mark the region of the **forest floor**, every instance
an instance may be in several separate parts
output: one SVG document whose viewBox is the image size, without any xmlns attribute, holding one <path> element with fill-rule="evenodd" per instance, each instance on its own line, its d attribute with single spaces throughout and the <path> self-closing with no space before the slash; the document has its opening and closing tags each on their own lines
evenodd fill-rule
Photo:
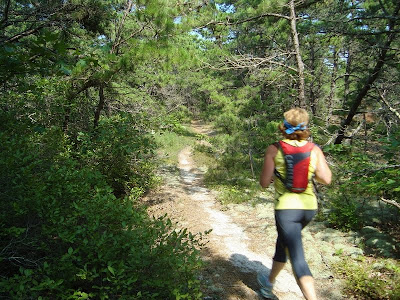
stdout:
<svg viewBox="0 0 400 300">
<path fill-rule="evenodd" d="M 203 180 L 206 168 L 195 164 L 191 147 L 187 146 L 180 151 L 178 168 L 166 167 L 159 171 L 164 180 L 162 185 L 147 195 L 145 199 L 150 215 L 159 216 L 166 214 L 182 228 L 186 228 L 193 233 L 204 232 L 212 229 L 211 233 L 205 236 L 207 242 L 201 252 L 205 265 L 200 275 L 205 300 L 263 299 L 260 295 L 256 277 L 257 272 L 269 272 L 271 266 L 275 248 L 276 232 L 274 220 L 274 211 L 272 187 L 261 193 L 251 203 L 222 205 L 217 199 L 217 192 L 205 187 Z M 303 231 L 303 239 L 306 257 L 314 276 L 319 299 L 333 300 L 347 298 L 342 295 L 343 282 L 335 276 L 333 269 L 334 264 L 340 262 L 340 255 L 359 255 L 361 250 L 357 248 L 354 236 L 327 228 L 321 223 L 314 221 Z M 274 290 L 275 294 L 279 300 L 303 299 L 302 294 L 296 283 L 289 262 L 277 279 Z M 212 128 L 198 122 L 193 122 L 191 126 L 196 133 L 205 134 L 212 134 Z"/>
</svg>

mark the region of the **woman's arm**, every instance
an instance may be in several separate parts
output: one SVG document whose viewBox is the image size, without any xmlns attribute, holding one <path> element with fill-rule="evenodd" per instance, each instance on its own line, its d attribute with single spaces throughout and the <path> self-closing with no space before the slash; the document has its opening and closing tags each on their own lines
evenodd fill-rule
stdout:
<svg viewBox="0 0 400 300">
<path fill-rule="evenodd" d="M 264 162 L 262 170 L 260 177 L 260 185 L 264 188 L 268 187 L 272 181 L 272 177 L 273 175 L 275 166 L 274 159 L 278 151 L 277 147 L 273 145 L 270 145 L 267 149 L 264 158 Z"/>
<path fill-rule="evenodd" d="M 332 179 L 332 174 L 330 169 L 327 163 L 324 155 L 322 151 L 319 147 L 314 147 L 312 151 L 316 151 L 317 157 L 317 163 L 315 173 L 315 179 L 319 182 L 323 184 L 330 184 Z"/>
</svg>

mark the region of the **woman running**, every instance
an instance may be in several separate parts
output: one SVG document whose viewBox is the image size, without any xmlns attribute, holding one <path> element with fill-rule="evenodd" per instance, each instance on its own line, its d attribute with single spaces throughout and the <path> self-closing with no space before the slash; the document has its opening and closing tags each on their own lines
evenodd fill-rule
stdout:
<svg viewBox="0 0 400 300">
<path fill-rule="evenodd" d="M 323 153 L 319 147 L 307 141 L 311 133 L 307 127 L 309 119 L 308 112 L 300 108 L 294 108 L 284 113 L 284 122 L 278 126 L 285 139 L 277 143 L 269 146 L 266 151 L 260 181 L 261 186 L 265 188 L 269 186 L 273 178 L 275 189 L 275 218 L 278 235 L 276 243 L 276 249 L 270 274 L 258 274 L 257 278 L 261 288 L 261 294 L 268 299 L 273 297 L 272 290 L 277 276 L 289 258 L 298 284 L 305 298 L 313 300 L 317 298 L 312 274 L 305 260 L 301 234 L 302 229 L 310 222 L 317 212 L 317 199 L 313 189 L 312 178 L 323 184 L 330 184 L 332 175 Z"/>
</svg>

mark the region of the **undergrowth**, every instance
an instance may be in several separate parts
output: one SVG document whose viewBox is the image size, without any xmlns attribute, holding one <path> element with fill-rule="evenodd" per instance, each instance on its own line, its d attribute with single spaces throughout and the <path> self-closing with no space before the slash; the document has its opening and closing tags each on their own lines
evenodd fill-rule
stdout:
<svg viewBox="0 0 400 300">
<path fill-rule="evenodd" d="M 198 144 L 196 141 L 207 140 L 206 136 L 200 134 L 196 134 L 187 127 L 182 125 L 176 125 L 173 129 L 169 130 L 159 131 L 153 135 L 158 146 L 158 156 L 161 161 L 161 163 L 169 165 L 179 165 L 179 153 L 183 148 L 188 146 L 192 147 L 193 159 L 197 166 L 208 166 L 215 163 L 215 159 L 212 155 L 212 151 L 210 147 Z"/>
<path fill-rule="evenodd" d="M 346 285 L 345 290 L 353 299 L 370 299 L 374 300 L 383 299 L 400 299 L 400 285 L 398 284 L 400 281 L 400 264 L 397 260 L 389 259 L 377 258 L 360 256 L 357 260 L 352 259 L 348 257 L 342 257 L 342 261 L 338 264 L 335 267 L 336 272 L 342 276 L 345 280 Z"/>
<path fill-rule="evenodd" d="M 199 255 L 199 249 L 202 245 L 202 235 L 192 234 L 185 229 L 179 229 L 166 217 L 151 219 L 140 202 L 140 197 L 154 184 L 153 171 L 156 166 L 153 160 L 154 141 L 150 135 L 135 129 L 133 117 L 121 115 L 101 120 L 96 131 L 68 135 L 56 126 L 39 129 L 33 124 L 16 119 L 13 115 L 2 112 L 0 116 L 0 223 L 0 299 L 201 299 L 200 284 L 196 275 L 202 264 Z"/>
<path fill-rule="evenodd" d="M 163 161 L 161 162 L 170 165 L 177 165 L 179 161 L 178 154 L 185 146 L 190 145 L 190 146 L 194 145 L 195 139 L 195 134 L 189 131 L 189 130 L 182 126 L 177 130 L 160 131 L 154 134 L 155 140 L 158 146 L 158 157 Z"/>
</svg>

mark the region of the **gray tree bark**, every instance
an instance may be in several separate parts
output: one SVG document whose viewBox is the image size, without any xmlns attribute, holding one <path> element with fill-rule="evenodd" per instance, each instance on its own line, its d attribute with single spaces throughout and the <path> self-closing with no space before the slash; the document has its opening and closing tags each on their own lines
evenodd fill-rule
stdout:
<svg viewBox="0 0 400 300">
<path fill-rule="evenodd" d="M 295 5 L 294 0 L 291 0 L 289 4 L 290 8 L 290 21 L 292 37 L 295 51 L 297 64 L 298 74 L 298 103 L 300 108 L 306 108 L 305 95 L 305 90 L 304 69 L 304 65 L 301 54 L 300 50 L 300 46 L 297 29 L 296 24 L 296 18 Z"/>
</svg>

